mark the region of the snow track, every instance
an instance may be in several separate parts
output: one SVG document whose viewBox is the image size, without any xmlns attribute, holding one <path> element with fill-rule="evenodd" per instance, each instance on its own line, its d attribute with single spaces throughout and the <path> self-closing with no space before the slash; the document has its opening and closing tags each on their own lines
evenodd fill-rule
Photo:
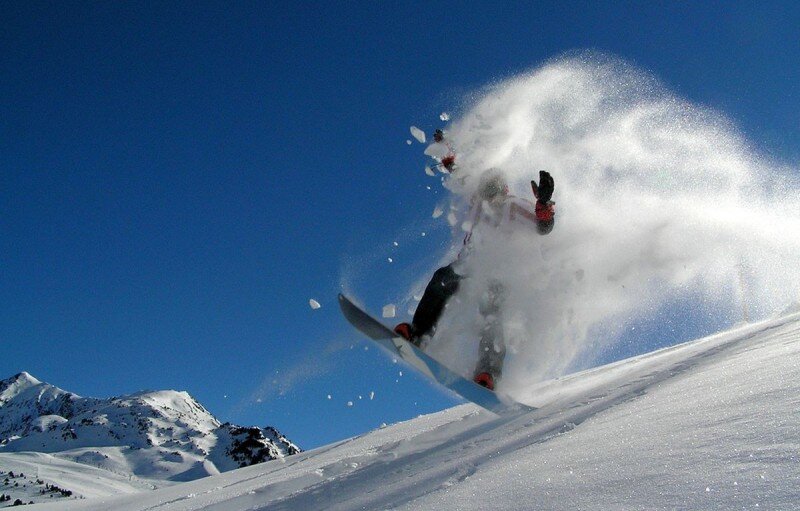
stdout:
<svg viewBox="0 0 800 511">
<path fill-rule="evenodd" d="M 144 494 L 41 507 L 45 509 L 195 510 L 436 509 L 672 509 L 679 508 L 726 509 L 743 508 L 790 509 L 800 500 L 800 449 L 798 408 L 800 404 L 800 316 L 796 315 L 728 332 L 542 384 L 517 397 L 541 408 L 533 412 L 500 418 L 468 404 L 386 428 L 359 437 L 291 457 Z"/>
</svg>

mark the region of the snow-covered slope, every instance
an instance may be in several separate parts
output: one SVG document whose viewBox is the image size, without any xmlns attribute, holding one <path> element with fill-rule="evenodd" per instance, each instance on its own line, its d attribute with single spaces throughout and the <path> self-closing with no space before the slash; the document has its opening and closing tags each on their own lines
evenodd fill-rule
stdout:
<svg viewBox="0 0 800 511">
<path fill-rule="evenodd" d="M 128 511 L 158 508 L 171 511 L 207 510 L 482 509 L 503 510 L 568 509 L 797 509 L 800 497 L 800 314 L 732 331 L 543 384 L 529 391 L 528 401 L 541 407 L 536 412 L 499 418 L 468 404 L 301 454 L 140 495 L 41 506 L 53 510 L 115 509 Z"/>
<path fill-rule="evenodd" d="M 21 488 L 40 487 L 38 479 L 72 491 L 75 496 L 112 495 L 174 484 L 297 453 L 300 449 L 273 428 L 243 427 L 220 422 L 186 392 L 167 391 L 145 392 L 108 399 L 84 398 L 42 382 L 25 372 L 0 382 L 0 470 L 34 476 L 29 482 L 16 481 L 4 486 L 4 476 L 0 480 L 0 491 L 17 498 Z M 87 486 L 73 479 L 77 473 L 99 478 L 98 484 Z"/>
</svg>

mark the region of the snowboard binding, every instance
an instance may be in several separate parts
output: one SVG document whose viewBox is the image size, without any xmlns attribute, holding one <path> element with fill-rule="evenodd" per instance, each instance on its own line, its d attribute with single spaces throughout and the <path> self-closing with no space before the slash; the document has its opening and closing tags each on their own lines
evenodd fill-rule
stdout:
<svg viewBox="0 0 800 511">
<path fill-rule="evenodd" d="M 396 333 L 406 340 L 418 347 L 420 347 L 421 343 L 421 338 L 415 334 L 415 330 L 414 325 L 406 322 L 404 322 L 395 326 L 394 331 Z"/>
<path fill-rule="evenodd" d="M 484 372 L 476 374 L 473 380 L 475 383 L 490 390 L 494 390 L 495 384 L 494 377 L 490 374 L 492 373 Z"/>
</svg>

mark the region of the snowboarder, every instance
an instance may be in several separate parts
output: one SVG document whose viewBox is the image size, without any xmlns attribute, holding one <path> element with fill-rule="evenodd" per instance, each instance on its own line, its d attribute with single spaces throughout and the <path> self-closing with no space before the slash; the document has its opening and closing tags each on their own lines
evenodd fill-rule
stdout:
<svg viewBox="0 0 800 511">
<path fill-rule="evenodd" d="M 547 171 L 539 171 L 539 184 L 532 180 L 530 184 L 537 203 L 510 195 L 506 181 L 499 171 L 493 169 L 484 173 L 471 203 L 469 218 L 471 226 L 464 239 L 464 246 L 456 261 L 437 270 L 427 286 L 414 315 L 411 323 L 399 323 L 394 331 L 419 347 L 424 336 L 432 334 L 448 300 L 459 290 L 460 281 L 465 277 L 456 271 L 458 264 L 469 250 L 475 228 L 481 223 L 499 226 L 517 221 L 535 226 L 539 234 L 547 234 L 553 230 L 555 213 L 554 204 L 551 200 L 554 189 L 554 180 Z M 502 310 L 504 291 L 501 282 L 490 281 L 479 305 L 479 311 L 485 319 L 479 348 L 481 356 L 476 367 L 474 382 L 493 390 L 501 375 L 505 352 L 500 314 Z"/>
</svg>

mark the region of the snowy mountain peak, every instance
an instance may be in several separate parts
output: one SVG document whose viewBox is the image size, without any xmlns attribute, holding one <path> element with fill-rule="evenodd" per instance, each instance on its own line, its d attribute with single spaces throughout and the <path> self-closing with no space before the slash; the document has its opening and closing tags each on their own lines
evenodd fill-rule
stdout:
<svg viewBox="0 0 800 511">
<path fill-rule="evenodd" d="M 56 387 L 40 381 L 25 371 L 10 378 L 0 381 L 0 444 L 7 443 L 10 437 L 24 435 L 44 417 L 51 416 L 57 416 L 68 418 L 73 414 L 73 403 L 81 398 L 77 395 L 66 392 Z"/>
<path fill-rule="evenodd" d="M 185 391 L 146 391 L 108 399 L 84 398 L 38 380 L 26 372 L 0 382 L 0 454 L 30 452 L 47 453 L 61 459 L 103 469 L 115 474 L 129 474 L 143 479 L 161 481 L 185 481 L 298 453 L 299 448 L 273 428 L 243 427 L 221 422 Z"/>
<path fill-rule="evenodd" d="M 221 424 L 209 412 L 186 391 L 150 391 L 141 393 L 133 394 L 151 407 L 174 411 L 175 413 L 189 415 L 193 416 L 200 420 L 212 422 L 215 428 Z"/>
<path fill-rule="evenodd" d="M 42 385 L 42 383 L 27 372 L 23 372 L 4 380 L 0 380 L 0 404 L 4 401 L 12 398 L 16 395 L 24 391 L 33 387 L 37 387 Z"/>
<path fill-rule="evenodd" d="M 37 379 L 27 372 L 23 371 L 9 379 L 18 382 L 29 383 L 35 386 L 42 383 Z"/>
</svg>

